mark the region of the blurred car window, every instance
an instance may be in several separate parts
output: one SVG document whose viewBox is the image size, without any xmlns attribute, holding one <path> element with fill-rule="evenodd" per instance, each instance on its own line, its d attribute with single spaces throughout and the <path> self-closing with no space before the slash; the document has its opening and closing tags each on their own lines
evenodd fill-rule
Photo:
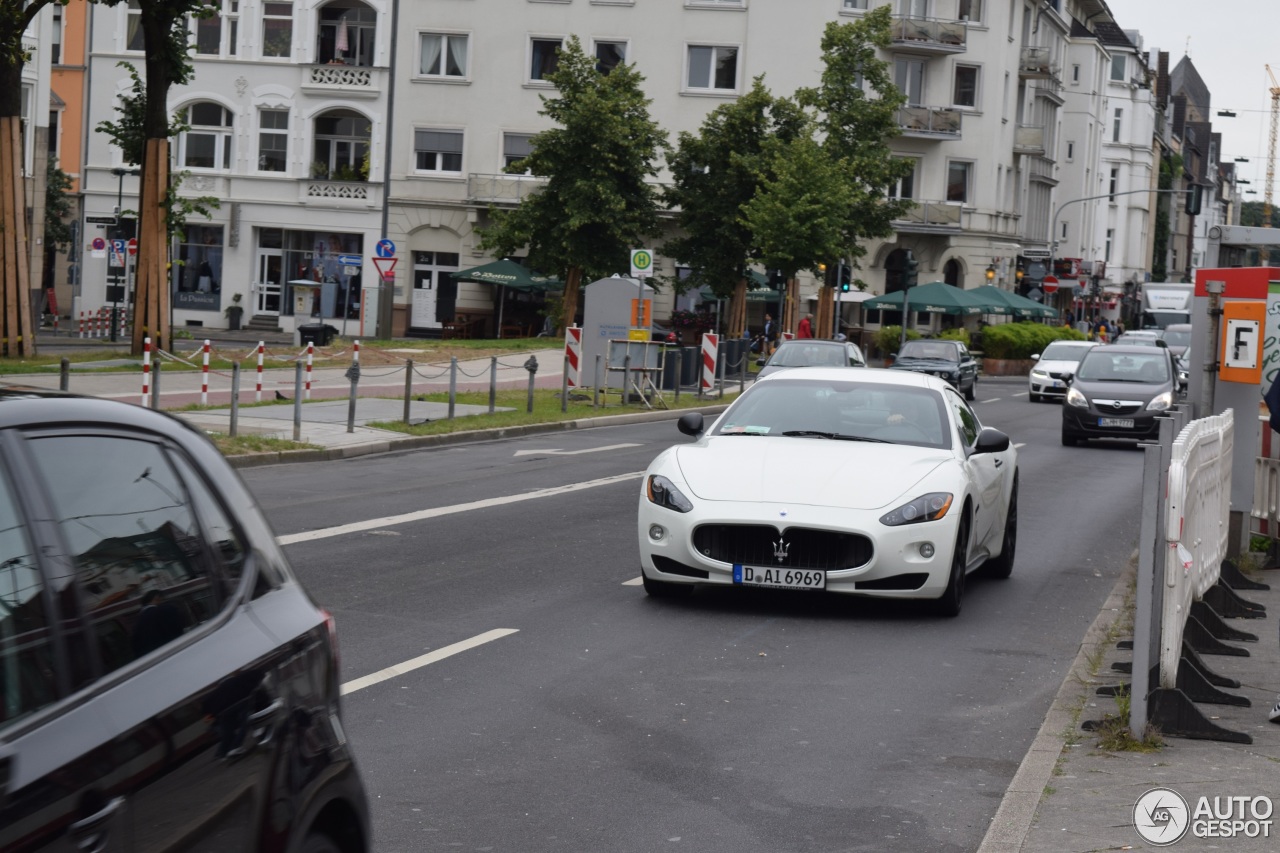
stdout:
<svg viewBox="0 0 1280 853">
<path fill-rule="evenodd" d="M 0 734 L 10 724 L 52 703 L 55 699 L 55 667 L 42 577 L 6 477 L 0 483 Z"/>
<path fill-rule="evenodd" d="M 221 596 L 210 574 L 207 551 L 184 487 L 158 443 L 112 436 L 59 436 L 31 440 L 32 457 L 43 476 L 75 573 L 75 584 L 104 675 L 173 641 L 219 612 Z"/>
<path fill-rule="evenodd" d="M 899 358 L 914 358 L 935 359 L 955 362 L 960 360 L 958 347 L 950 343 L 915 341 L 908 341 L 900 349 Z"/>
<path fill-rule="evenodd" d="M 1041 354 L 1040 361 L 1068 361 L 1079 362 L 1091 347 L 1075 345 L 1065 342 L 1051 342 Z"/>
</svg>

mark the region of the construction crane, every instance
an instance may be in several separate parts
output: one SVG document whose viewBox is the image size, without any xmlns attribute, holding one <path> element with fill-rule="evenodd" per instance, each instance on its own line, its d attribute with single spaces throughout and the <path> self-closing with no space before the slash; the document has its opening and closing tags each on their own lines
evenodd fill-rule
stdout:
<svg viewBox="0 0 1280 853">
<path fill-rule="evenodd" d="M 1277 132 L 1280 125 L 1280 86 L 1268 63 L 1265 67 L 1271 82 L 1270 92 L 1271 98 L 1269 137 L 1262 222 L 1263 227 L 1271 227 L 1275 170 L 1275 162 L 1277 150 Z M 1260 263 L 1264 266 L 1268 265 L 1270 251 L 1264 246 L 1260 252 Z"/>
</svg>

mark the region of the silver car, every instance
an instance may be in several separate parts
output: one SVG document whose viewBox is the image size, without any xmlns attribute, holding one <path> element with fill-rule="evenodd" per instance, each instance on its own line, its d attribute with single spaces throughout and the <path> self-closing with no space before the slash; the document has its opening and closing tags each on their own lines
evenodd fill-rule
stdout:
<svg viewBox="0 0 1280 853">
<path fill-rule="evenodd" d="M 781 343 L 758 373 L 759 379 L 786 368 L 818 366 L 833 366 L 866 367 L 866 361 L 859 347 L 851 342 L 831 341 L 808 338 L 788 340 Z"/>
<path fill-rule="evenodd" d="M 1051 397 L 1060 399 L 1066 396 L 1069 383 L 1075 372 L 1076 367 L 1087 352 L 1099 344 L 1090 341 L 1060 340 L 1049 344 L 1043 352 L 1032 356 L 1036 363 L 1029 374 L 1029 395 L 1031 402 L 1036 403 Z"/>
</svg>

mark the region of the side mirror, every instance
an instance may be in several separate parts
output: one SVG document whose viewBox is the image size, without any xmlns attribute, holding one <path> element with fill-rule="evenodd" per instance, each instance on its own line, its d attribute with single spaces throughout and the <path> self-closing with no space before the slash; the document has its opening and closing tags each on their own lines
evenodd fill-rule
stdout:
<svg viewBox="0 0 1280 853">
<path fill-rule="evenodd" d="M 1030 356 L 1031 360 L 1033 361 L 1037 361 L 1040 359 L 1041 355 L 1040 353 L 1035 353 Z"/>
<path fill-rule="evenodd" d="M 1067 386 L 1070 386 L 1074 380 L 1074 373 L 1063 375 L 1062 380 Z"/>
<path fill-rule="evenodd" d="M 696 438 L 701 435 L 704 430 L 704 419 L 702 413 L 698 412 L 690 412 L 682 415 L 679 419 L 677 425 L 680 432 Z"/>
<path fill-rule="evenodd" d="M 980 433 L 974 446 L 974 453 L 989 453 L 1002 452 L 1008 449 L 1010 445 L 1010 439 L 1005 433 L 990 427 L 984 427 Z"/>
</svg>

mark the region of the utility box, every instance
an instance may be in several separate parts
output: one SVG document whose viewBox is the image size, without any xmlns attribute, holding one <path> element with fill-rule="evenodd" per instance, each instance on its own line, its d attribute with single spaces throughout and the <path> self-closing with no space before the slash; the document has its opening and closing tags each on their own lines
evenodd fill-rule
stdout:
<svg viewBox="0 0 1280 853">
<path fill-rule="evenodd" d="M 621 374 L 606 377 L 605 364 L 610 353 L 609 340 L 629 340 L 634 329 L 642 329 L 644 342 L 651 340 L 652 312 L 655 290 L 639 280 L 627 277 L 615 276 L 590 283 L 584 287 L 584 312 L 581 371 L 582 387 L 593 387 L 596 383 L 596 356 L 600 359 L 600 387 L 621 389 L 623 382 Z"/>
</svg>

